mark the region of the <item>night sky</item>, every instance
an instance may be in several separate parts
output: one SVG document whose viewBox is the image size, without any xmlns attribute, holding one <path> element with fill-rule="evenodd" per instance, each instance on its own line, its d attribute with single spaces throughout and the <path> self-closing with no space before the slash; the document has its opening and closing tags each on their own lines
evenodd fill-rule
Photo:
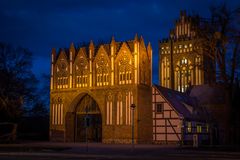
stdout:
<svg viewBox="0 0 240 160">
<path fill-rule="evenodd" d="M 198 13 L 204 17 L 209 17 L 209 6 L 224 1 L 220 0 L 211 1 L 209 0 L 158 0 L 138 0 L 134 1 L 128 0 L 110 0 L 108 1 L 94 0 L 10 0 L 0 0 L 0 41 L 9 43 L 15 46 L 21 46 L 27 48 L 32 51 L 34 56 L 33 69 L 38 77 L 43 73 L 50 74 L 50 58 L 51 48 L 62 48 L 69 47 L 71 42 L 78 44 L 82 42 L 88 42 L 92 39 L 95 43 L 99 41 L 109 41 L 113 35 L 116 41 L 121 41 L 133 39 L 136 33 L 143 36 L 146 45 L 150 41 L 153 47 L 153 82 L 158 84 L 158 40 L 168 37 L 169 29 L 173 27 L 175 19 L 179 17 L 180 10 L 185 10 L 189 13 Z M 228 7 L 235 7 L 240 5 L 240 0 L 227 0 Z"/>
</svg>

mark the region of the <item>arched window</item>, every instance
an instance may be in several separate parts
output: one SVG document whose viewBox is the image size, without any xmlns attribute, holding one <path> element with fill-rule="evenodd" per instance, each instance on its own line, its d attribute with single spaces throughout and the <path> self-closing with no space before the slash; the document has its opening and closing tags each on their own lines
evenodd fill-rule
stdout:
<svg viewBox="0 0 240 160">
<path fill-rule="evenodd" d="M 186 90 L 193 81 L 193 69 L 192 62 L 188 59 L 184 57 L 182 59 L 177 62 L 177 65 L 175 69 L 175 85 L 177 90 L 183 92 L 187 91 Z"/>
<path fill-rule="evenodd" d="M 88 87 L 89 75 L 88 77 L 89 73 L 88 64 L 86 57 L 82 55 L 80 55 L 77 59 L 74 66 L 75 66 L 75 84 L 77 88 L 79 88 Z"/>
<path fill-rule="evenodd" d="M 96 64 L 96 82 L 97 86 L 106 86 L 110 84 L 109 68 L 109 66 L 110 68 L 109 63 L 107 59 L 104 55 L 104 53 L 101 53 L 100 56 L 97 57 Z"/>
<path fill-rule="evenodd" d="M 133 80 L 132 69 L 133 69 L 132 66 L 132 61 L 131 57 L 127 56 L 126 51 L 122 56 L 118 62 L 118 66 L 119 70 L 118 75 L 119 84 L 121 85 L 122 84 L 131 84 Z"/>
<path fill-rule="evenodd" d="M 56 65 L 57 75 L 56 73 L 57 77 L 57 89 L 68 88 L 68 64 L 63 60 L 62 60 Z"/>
</svg>

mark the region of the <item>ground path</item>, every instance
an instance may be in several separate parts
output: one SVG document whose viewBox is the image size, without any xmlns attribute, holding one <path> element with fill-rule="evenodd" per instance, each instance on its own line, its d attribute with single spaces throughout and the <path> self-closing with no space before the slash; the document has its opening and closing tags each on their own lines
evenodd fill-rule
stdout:
<svg viewBox="0 0 240 160">
<path fill-rule="evenodd" d="M 7 160 L 20 159 L 28 160 L 32 159 L 37 160 L 43 160 L 56 159 L 61 160 L 65 159 L 70 160 L 80 159 L 105 160 L 122 160 L 128 159 L 155 160 L 205 160 L 207 159 L 212 160 L 216 159 L 223 160 L 227 160 L 236 159 L 240 160 L 240 152 L 232 151 L 224 151 L 223 149 L 209 148 L 203 148 L 195 149 L 187 147 L 181 147 L 173 145 L 136 145 L 132 149 L 132 145 L 124 145 L 108 144 L 92 143 L 88 144 L 84 143 L 60 143 L 40 142 L 38 143 L 30 143 L 8 144 L 0 144 L 0 160 Z"/>
</svg>

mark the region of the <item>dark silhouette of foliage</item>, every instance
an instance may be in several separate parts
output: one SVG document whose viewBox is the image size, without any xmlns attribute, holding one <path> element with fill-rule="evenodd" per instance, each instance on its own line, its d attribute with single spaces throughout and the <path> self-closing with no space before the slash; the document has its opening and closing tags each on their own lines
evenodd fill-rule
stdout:
<svg viewBox="0 0 240 160">
<path fill-rule="evenodd" d="M 49 116 L 48 111 L 46 107 L 46 106 L 43 101 L 39 101 L 38 103 L 37 101 L 29 111 L 30 112 L 30 116 L 35 117 L 47 117 Z"/>
<path fill-rule="evenodd" d="M 10 45 L 4 43 L 0 43 L 0 101 L 0 121 L 16 121 L 23 113 L 24 109 L 24 105 L 28 105 L 31 104 L 36 96 L 35 94 L 36 88 L 37 80 L 31 70 L 32 62 L 32 53 L 24 48 L 16 48 Z"/>
<path fill-rule="evenodd" d="M 233 85 L 234 79 L 239 71 L 236 67 L 240 67 L 237 63 L 237 60 L 240 56 L 240 45 L 239 47 L 240 41 L 240 8 L 233 9 L 229 9 L 226 4 L 222 4 L 218 6 L 214 6 L 210 7 L 211 14 L 211 18 L 205 21 L 201 27 L 197 31 L 196 35 L 200 38 L 196 40 L 195 44 L 200 44 L 204 54 L 209 58 L 215 61 L 217 68 L 216 70 L 218 74 L 217 76 L 217 80 L 231 86 Z M 210 68 L 207 70 L 212 70 L 210 65 Z"/>
<path fill-rule="evenodd" d="M 205 55 L 216 63 L 217 79 L 218 82 L 221 82 L 224 87 L 228 97 L 226 99 L 227 106 L 225 119 L 228 125 L 227 131 L 228 143 L 239 143 L 238 137 L 240 136 L 239 121 L 240 121 L 238 117 L 240 113 L 239 111 L 239 107 L 240 106 L 236 107 L 237 102 L 235 97 L 239 94 L 239 90 L 236 90 L 236 84 L 239 82 L 233 80 L 238 76 L 240 67 L 239 63 L 240 53 L 240 8 L 233 9 L 229 9 L 226 4 L 222 4 L 218 6 L 212 6 L 210 9 L 211 13 L 211 17 L 208 21 L 202 28 L 197 31 L 197 36 L 200 38 L 195 43 L 199 43 L 203 50 Z"/>
</svg>

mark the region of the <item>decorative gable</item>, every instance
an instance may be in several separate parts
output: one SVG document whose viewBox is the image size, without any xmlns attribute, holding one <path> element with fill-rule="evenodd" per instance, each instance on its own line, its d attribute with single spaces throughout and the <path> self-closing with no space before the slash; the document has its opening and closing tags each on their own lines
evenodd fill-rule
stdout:
<svg viewBox="0 0 240 160">
<path fill-rule="evenodd" d="M 110 61 L 110 60 L 106 51 L 102 45 L 101 45 L 98 51 L 97 50 L 97 54 L 95 58 L 94 63 L 101 66 L 105 65 L 109 65 Z"/>
<path fill-rule="evenodd" d="M 127 42 L 123 42 L 117 54 L 117 56 L 115 60 L 116 62 L 120 60 L 118 59 L 121 59 L 121 57 L 125 57 L 129 59 L 132 59 L 133 57 L 131 52 L 127 44 L 125 43 Z"/>
</svg>

